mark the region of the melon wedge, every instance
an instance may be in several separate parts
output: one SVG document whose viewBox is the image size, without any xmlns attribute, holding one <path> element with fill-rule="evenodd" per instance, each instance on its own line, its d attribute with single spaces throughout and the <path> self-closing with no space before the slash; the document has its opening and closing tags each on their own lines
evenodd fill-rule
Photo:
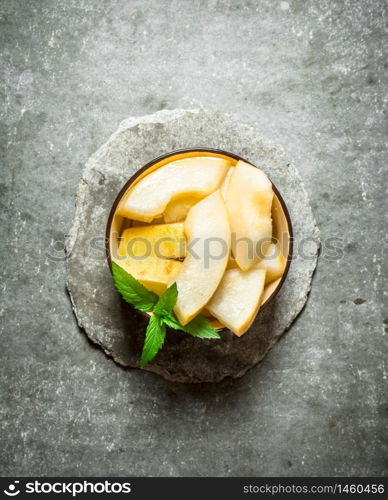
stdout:
<svg viewBox="0 0 388 500">
<path fill-rule="evenodd" d="M 174 280 L 177 284 L 178 292 L 178 298 L 174 311 L 183 326 L 195 317 L 211 298 L 222 278 L 229 258 L 230 250 L 230 229 L 226 207 L 220 191 L 215 192 L 193 206 L 188 215 L 184 226 L 188 244 L 188 252 L 181 270 Z"/>
<path fill-rule="evenodd" d="M 147 225 L 132 227 L 124 230 L 121 236 L 118 251 L 118 257 L 131 257 L 139 259 L 154 256 L 161 258 L 181 258 L 186 256 L 186 243 L 183 223 L 176 223 L 174 224 L 169 224 Z"/>
<path fill-rule="evenodd" d="M 260 307 L 265 281 L 265 276 L 266 272 L 262 269 L 252 269 L 248 271 L 243 271 L 240 269 L 236 268 L 227 270 L 224 275 L 220 284 L 212 298 L 206 307 L 209 312 L 225 326 L 238 336 L 243 335 L 251 325 Z"/>
<path fill-rule="evenodd" d="M 266 275 L 265 284 L 269 284 L 282 276 L 285 266 L 285 260 L 278 245 L 270 244 L 265 254 L 265 257 L 259 263 L 255 265 L 255 269 L 262 269 L 266 271 Z"/>
<path fill-rule="evenodd" d="M 121 201 L 116 212 L 125 217 L 148 222 L 162 214 L 170 201 L 184 195 L 192 195 L 202 198 L 217 190 L 220 186 L 230 165 L 228 160 L 215 157 L 194 157 L 173 161 L 161 167 L 147 175 L 131 188 Z"/>
<path fill-rule="evenodd" d="M 154 292 L 159 296 L 165 292 L 168 286 L 168 284 L 180 271 L 183 264 L 181 261 L 169 259 L 163 259 L 155 257 L 149 257 L 145 259 L 137 260 L 132 258 L 120 259 L 114 259 L 116 263 L 122 267 L 126 271 L 132 275 L 149 290 Z"/>
<path fill-rule="evenodd" d="M 268 247 L 265 253 L 264 257 L 259 263 L 254 266 L 255 269 L 262 269 L 266 271 L 265 285 L 270 283 L 281 277 L 284 271 L 285 264 L 285 260 L 278 245 L 271 243 Z M 237 261 L 231 256 L 227 265 L 227 269 L 231 269 L 238 268 Z"/>
<path fill-rule="evenodd" d="M 178 258 L 183 258 L 186 254 L 186 242 L 184 234 L 184 227 L 182 223 L 170 224 L 150 225 L 131 227 L 124 230 L 121 236 L 117 255 L 112 259 L 125 270 L 136 278 L 148 289 L 160 295 L 166 290 L 168 284 L 180 270 L 182 266 L 182 262 L 171 259 Z"/>
<path fill-rule="evenodd" d="M 201 198 L 194 196 L 190 195 L 186 195 L 181 197 L 173 199 L 167 206 L 163 214 L 164 220 L 167 223 L 179 222 L 185 220 L 189 211 Z"/>
<path fill-rule="evenodd" d="M 273 195 L 272 185 L 265 173 L 259 169 L 240 160 L 235 167 L 228 186 L 226 198 L 226 203 L 229 215 L 232 234 L 232 251 L 239 267 L 243 270 L 248 270 L 261 260 L 263 254 L 271 241 L 272 233 L 272 225 L 271 210 Z"/>
</svg>

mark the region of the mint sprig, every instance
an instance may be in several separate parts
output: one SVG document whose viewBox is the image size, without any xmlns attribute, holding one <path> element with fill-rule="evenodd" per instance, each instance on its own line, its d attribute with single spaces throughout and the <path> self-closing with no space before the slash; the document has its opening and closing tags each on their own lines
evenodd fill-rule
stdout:
<svg viewBox="0 0 388 500">
<path fill-rule="evenodd" d="M 127 302 L 137 309 L 144 312 L 153 311 L 151 316 L 147 328 L 140 362 L 140 366 L 143 367 L 152 360 L 163 346 L 166 334 L 166 326 L 183 331 L 195 337 L 205 339 L 219 339 L 220 337 L 207 318 L 201 315 L 196 316 L 194 319 L 184 326 L 180 324 L 173 311 L 175 305 L 178 297 L 178 292 L 176 283 L 172 284 L 160 297 L 146 288 L 135 278 L 114 262 L 112 262 L 112 272 L 115 285 L 118 291 Z"/>
</svg>

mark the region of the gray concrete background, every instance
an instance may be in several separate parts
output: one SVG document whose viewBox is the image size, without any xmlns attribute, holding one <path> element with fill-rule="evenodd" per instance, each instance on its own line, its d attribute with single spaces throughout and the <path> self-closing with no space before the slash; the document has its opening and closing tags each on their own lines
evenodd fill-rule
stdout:
<svg viewBox="0 0 388 500">
<path fill-rule="evenodd" d="M 1 4 L 2 71 L 1 264 L 1 475 L 377 475 L 387 473 L 387 450 L 383 448 L 387 412 L 386 345 L 384 334 L 388 315 L 383 309 L 386 157 L 383 118 L 385 64 L 383 54 L 384 4 L 383 0 L 247 1 L 3 0 Z M 226 111 L 257 127 L 261 135 L 281 145 L 298 167 L 310 196 L 323 239 L 339 237 L 344 258 L 332 258 L 324 245 L 309 302 L 299 319 L 265 360 L 240 380 L 213 385 L 187 386 L 168 382 L 150 373 L 123 370 L 90 343 L 78 329 L 66 294 L 64 262 L 46 258 L 69 229 L 74 212 L 74 194 L 85 162 L 126 117 L 177 107 L 205 107 Z"/>
</svg>

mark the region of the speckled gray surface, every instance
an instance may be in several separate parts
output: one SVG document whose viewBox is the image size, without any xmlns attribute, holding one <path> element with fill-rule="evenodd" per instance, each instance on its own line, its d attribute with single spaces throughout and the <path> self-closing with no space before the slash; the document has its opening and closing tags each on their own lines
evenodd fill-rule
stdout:
<svg viewBox="0 0 388 500">
<path fill-rule="evenodd" d="M 2 161 L 1 174 L 2 272 L 1 331 L 2 345 L 0 474 L 241 475 L 379 475 L 387 472 L 385 437 L 387 411 L 386 346 L 383 277 L 384 272 L 386 151 L 383 121 L 385 64 L 383 40 L 385 2 L 381 0 L 243 1 L 129 1 L 105 0 L 32 1 L 5 0 L 1 3 L 2 73 Z M 321 233 L 323 247 L 308 304 L 294 325 L 260 365 L 238 380 L 190 386 L 166 381 L 154 374 L 120 369 L 78 330 L 66 293 L 63 242 L 74 215 L 74 195 L 86 160 L 111 134 L 121 120 L 165 108 L 213 108 L 230 113 L 257 128 L 261 136 L 281 145 L 301 172 Z M 335 236 L 343 257 L 328 250 L 327 239 Z"/>
<path fill-rule="evenodd" d="M 147 322 L 123 302 L 114 287 L 104 254 L 105 230 L 111 207 L 118 193 L 130 177 L 148 161 L 173 149 L 201 145 L 218 148 L 238 154 L 264 169 L 281 193 L 290 213 L 294 233 L 295 259 L 291 264 L 285 285 L 273 301 L 261 311 L 249 331 L 242 337 L 238 338 L 230 332 L 222 332 L 220 341 L 203 341 L 175 331 L 169 332 L 163 349 L 145 369 L 159 374 L 172 381 L 189 382 L 218 382 L 227 377 L 238 378 L 263 358 L 272 346 L 291 325 L 304 306 L 311 287 L 311 279 L 316 266 L 319 244 L 319 234 L 303 184 L 295 168 L 279 149 L 262 141 L 256 129 L 220 112 L 205 110 L 164 110 L 153 114 L 124 120 L 109 140 L 88 160 L 77 191 L 77 209 L 66 246 L 68 262 L 67 285 L 78 323 L 93 342 L 99 345 L 118 363 L 127 367 L 138 367 Z M 308 253 L 298 251 L 307 242 L 312 247 Z"/>
</svg>

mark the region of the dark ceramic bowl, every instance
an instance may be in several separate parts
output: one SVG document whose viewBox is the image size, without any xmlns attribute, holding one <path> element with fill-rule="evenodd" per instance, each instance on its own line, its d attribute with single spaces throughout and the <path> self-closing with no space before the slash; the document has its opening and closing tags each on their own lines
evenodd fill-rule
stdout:
<svg viewBox="0 0 388 500">
<path fill-rule="evenodd" d="M 116 253 L 119 242 L 119 236 L 124 228 L 132 224 L 126 219 L 116 213 L 118 205 L 122 198 L 130 187 L 151 172 L 172 161 L 184 158 L 198 156 L 212 156 L 235 160 L 236 162 L 240 160 L 255 166 L 240 156 L 226 151 L 210 148 L 185 148 L 165 154 L 154 159 L 149 162 L 140 169 L 127 181 L 118 194 L 112 206 L 108 219 L 106 230 L 106 254 L 109 266 L 111 269 L 111 254 Z M 277 240 L 279 244 L 286 262 L 283 274 L 280 278 L 266 285 L 264 291 L 261 306 L 259 312 L 272 301 L 280 290 L 286 278 L 291 263 L 293 246 L 293 233 L 291 221 L 287 207 L 276 186 L 272 183 L 274 195 L 272 207 L 273 231 L 273 237 Z M 212 321 L 216 328 L 222 330 L 223 326 L 216 320 Z"/>
</svg>

